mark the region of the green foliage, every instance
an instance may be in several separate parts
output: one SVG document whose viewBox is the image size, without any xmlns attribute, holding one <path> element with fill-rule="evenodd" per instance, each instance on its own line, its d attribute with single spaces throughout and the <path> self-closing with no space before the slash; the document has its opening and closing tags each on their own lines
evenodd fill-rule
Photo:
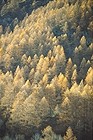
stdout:
<svg viewBox="0 0 93 140">
<path fill-rule="evenodd" d="M 25 2 L 25 0 L 9 0 L 11 1 L 6 1 L 8 2 L 4 4 L 1 10 L 1 16 L 3 16 L 9 12 L 11 12 L 12 10 L 12 12 L 19 8 L 19 4 L 23 2 Z"/>
</svg>

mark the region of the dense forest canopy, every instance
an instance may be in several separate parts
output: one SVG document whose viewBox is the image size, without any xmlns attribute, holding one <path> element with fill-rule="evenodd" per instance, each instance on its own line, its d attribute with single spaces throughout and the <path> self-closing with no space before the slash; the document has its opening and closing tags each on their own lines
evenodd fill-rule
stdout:
<svg viewBox="0 0 93 140">
<path fill-rule="evenodd" d="M 1 0 L 0 3 L 0 140 L 69 140 L 93 140 L 93 71 L 93 0 L 32 0 Z"/>
<path fill-rule="evenodd" d="M 27 13 L 28 15 L 31 14 L 32 11 L 35 10 L 41 6 L 47 5 L 46 4 L 50 1 L 52 0 L 1 0 L 0 3 L 0 24 L 4 26 L 3 27 L 4 29 L 9 26 L 12 31 L 14 28 L 18 23 L 19 22 L 26 16 Z"/>
</svg>

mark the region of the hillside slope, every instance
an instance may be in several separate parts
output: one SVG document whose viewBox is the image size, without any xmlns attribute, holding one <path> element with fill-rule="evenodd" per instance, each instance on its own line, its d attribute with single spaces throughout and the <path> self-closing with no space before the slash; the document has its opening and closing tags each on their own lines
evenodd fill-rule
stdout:
<svg viewBox="0 0 93 140">
<path fill-rule="evenodd" d="M 46 128 L 45 133 L 52 131 L 50 127 L 48 127 L 49 131 L 47 130 L 46 126 L 51 126 L 54 132 L 61 135 L 63 136 L 58 136 L 58 140 L 62 139 L 68 127 L 68 132 L 72 135 L 72 129 L 78 140 L 82 140 L 86 138 L 86 140 L 92 140 L 93 126 L 93 70 L 93 4 L 92 0 L 78 0 L 76 1 L 60 0 L 51 1 L 46 5 L 32 11 L 30 15 L 26 15 L 24 19 L 20 23 L 16 25 L 12 32 L 8 27 L 5 33 L 6 34 L 2 34 L 2 26 L 0 29 L 1 34 L 0 37 L 0 119 L 3 125 L 0 125 L 1 137 L 5 137 L 6 133 L 11 140 L 13 135 L 14 136 L 18 134 L 23 134 L 27 140 L 30 139 L 33 134 L 37 134 L 37 132 L 41 135 L 42 130 Z M 47 140 L 55 140 L 53 135 Z M 64 140 L 66 140 L 69 138 L 64 137 Z M 44 136 L 43 138 L 39 140 L 44 140 Z"/>
<path fill-rule="evenodd" d="M 14 27 L 26 16 L 26 14 L 30 15 L 33 10 L 35 10 L 41 6 L 47 5 L 46 4 L 50 1 L 52 0 L 1 0 L 0 3 L 0 23 L 3 27 L 3 33 L 5 33 L 8 27 L 13 31 Z"/>
</svg>

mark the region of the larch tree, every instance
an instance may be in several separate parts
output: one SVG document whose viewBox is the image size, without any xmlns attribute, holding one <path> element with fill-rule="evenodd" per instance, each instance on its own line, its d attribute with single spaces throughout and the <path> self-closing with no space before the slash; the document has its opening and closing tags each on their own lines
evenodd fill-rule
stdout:
<svg viewBox="0 0 93 140">
<path fill-rule="evenodd" d="M 66 130 L 66 135 L 62 138 L 65 140 L 77 140 L 77 139 L 74 135 L 72 130 L 71 127 L 68 127 L 67 132 Z"/>
<path fill-rule="evenodd" d="M 88 70 L 87 75 L 85 79 L 86 83 L 90 85 L 91 87 L 93 84 L 93 70 L 91 66 Z"/>
<path fill-rule="evenodd" d="M 77 80 L 77 71 L 76 68 L 73 72 L 71 79 L 71 84 L 73 85 Z"/>
<path fill-rule="evenodd" d="M 73 65 L 71 58 L 69 58 L 67 64 L 66 65 L 65 74 L 66 78 L 70 81 L 72 73 L 72 69 Z"/>
</svg>

